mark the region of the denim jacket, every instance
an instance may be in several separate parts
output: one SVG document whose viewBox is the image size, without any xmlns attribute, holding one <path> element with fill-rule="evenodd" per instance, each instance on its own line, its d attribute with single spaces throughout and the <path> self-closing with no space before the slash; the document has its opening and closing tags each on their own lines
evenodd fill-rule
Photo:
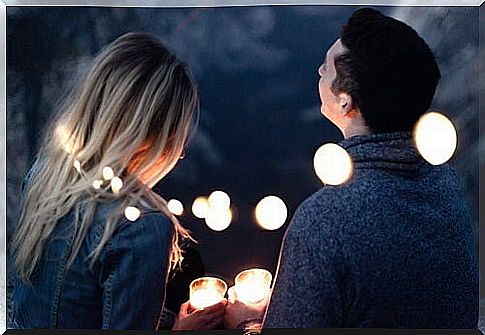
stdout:
<svg viewBox="0 0 485 335">
<path fill-rule="evenodd" d="M 54 230 L 45 246 L 43 255 L 31 278 L 31 286 L 14 275 L 13 280 L 13 303 L 14 325 L 20 328 L 81 328 L 114 329 L 156 329 L 159 325 L 164 303 L 166 282 L 169 268 L 169 256 L 174 229 L 171 223 L 164 215 L 157 211 L 142 209 L 140 217 L 134 223 L 121 217 L 115 232 L 91 268 L 89 255 L 100 241 L 107 217 L 117 204 L 98 202 L 93 220 L 80 249 L 71 266 L 67 269 L 67 261 L 73 244 L 74 230 L 74 214 L 70 212 L 58 221 Z"/>
</svg>

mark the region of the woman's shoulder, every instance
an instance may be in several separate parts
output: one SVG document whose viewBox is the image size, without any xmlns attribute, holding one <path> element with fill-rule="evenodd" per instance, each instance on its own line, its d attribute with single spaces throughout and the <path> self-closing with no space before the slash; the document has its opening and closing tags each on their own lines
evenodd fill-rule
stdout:
<svg viewBox="0 0 485 335">
<path fill-rule="evenodd" d="M 116 224 L 117 230 L 126 229 L 131 227 L 136 228 L 141 227 L 148 228 L 152 226 L 159 229 L 157 230 L 171 232 L 173 229 L 173 225 L 168 217 L 158 209 L 147 205 L 142 202 L 135 205 L 123 205 L 121 201 L 117 200 L 111 201 L 97 201 L 94 219 L 103 225 L 109 217 L 116 213 L 119 213 L 119 217 Z"/>
<path fill-rule="evenodd" d="M 108 244 L 113 248 L 123 248 L 129 245 L 141 249 L 152 249 L 156 250 L 165 249 L 170 246 L 175 230 L 174 226 L 168 217 L 157 209 L 145 206 L 139 204 L 135 206 L 123 206 L 120 200 L 112 201 L 97 201 L 93 218 L 93 226 L 91 232 L 98 236 L 94 240 L 100 240 L 106 229 L 114 229 Z M 117 218 L 109 223 L 111 217 Z M 118 212 L 118 216 L 114 215 Z"/>
</svg>

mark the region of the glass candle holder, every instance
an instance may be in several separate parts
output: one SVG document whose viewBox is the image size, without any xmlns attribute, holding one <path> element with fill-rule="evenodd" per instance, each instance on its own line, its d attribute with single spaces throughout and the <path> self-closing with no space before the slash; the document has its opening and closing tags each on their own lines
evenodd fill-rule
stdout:
<svg viewBox="0 0 485 335">
<path fill-rule="evenodd" d="M 237 299 L 245 303 L 255 304 L 262 301 L 264 299 L 269 295 L 271 286 L 272 276 L 270 272 L 264 269 L 253 268 L 243 271 L 238 274 L 235 279 L 235 288 L 237 296 Z"/>
<path fill-rule="evenodd" d="M 191 282 L 190 287 L 190 304 L 194 309 L 198 309 L 208 307 L 218 303 L 223 299 L 226 293 L 227 289 L 227 284 L 222 280 L 218 278 L 212 277 L 202 277 L 195 280 Z"/>
</svg>

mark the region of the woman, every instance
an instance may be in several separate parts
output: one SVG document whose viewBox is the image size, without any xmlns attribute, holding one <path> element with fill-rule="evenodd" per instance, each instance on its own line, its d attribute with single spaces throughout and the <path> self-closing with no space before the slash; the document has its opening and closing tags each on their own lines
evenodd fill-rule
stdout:
<svg viewBox="0 0 485 335">
<path fill-rule="evenodd" d="M 197 110 L 198 99 L 195 86 L 184 64 L 179 61 L 153 36 L 142 33 L 129 33 L 120 37 L 101 51 L 64 110 L 53 122 L 39 150 L 34 166 L 27 177 L 19 222 L 13 241 L 13 258 L 16 275 L 14 279 L 13 307 L 16 326 L 24 328 L 92 328 L 115 329 L 155 329 L 159 325 L 165 294 L 165 284 L 170 267 L 179 264 L 182 258 L 179 240 L 191 237 L 167 209 L 165 201 L 150 189 L 169 172 L 183 155 L 183 148 Z M 183 304 L 174 329 L 210 329 L 218 326 L 223 316 L 226 300 L 215 306 L 191 313 L 189 303 Z"/>
</svg>

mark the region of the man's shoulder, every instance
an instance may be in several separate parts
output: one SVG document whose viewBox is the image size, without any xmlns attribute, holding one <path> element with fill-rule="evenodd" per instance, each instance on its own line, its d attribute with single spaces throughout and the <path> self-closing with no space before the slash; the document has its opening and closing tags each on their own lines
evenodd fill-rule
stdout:
<svg viewBox="0 0 485 335">
<path fill-rule="evenodd" d="M 342 228 L 347 216 L 345 213 L 349 211 L 348 206 L 351 202 L 349 198 L 352 192 L 350 187 L 342 187 L 324 186 L 307 198 L 299 205 L 294 214 L 291 222 L 287 230 L 287 234 L 295 236 L 304 234 L 303 235 L 307 236 L 311 235 L 317 238 L 323 238 L 330 235 L 341 234 L 343 230 Z"/>
<path fill-rule="evenodd" d="M 332 217 L 338 216 L 341 211 L 346 209 L 351 203 L 352 198 L 356 198 L 355 187 L 352 183 L 347 185 L 335 186 L 324 186 L 308 197 L 300 204 L 297 210 L 305 214 L 309 218 L 320 218 L 321 216 Z"/>
</svg>

